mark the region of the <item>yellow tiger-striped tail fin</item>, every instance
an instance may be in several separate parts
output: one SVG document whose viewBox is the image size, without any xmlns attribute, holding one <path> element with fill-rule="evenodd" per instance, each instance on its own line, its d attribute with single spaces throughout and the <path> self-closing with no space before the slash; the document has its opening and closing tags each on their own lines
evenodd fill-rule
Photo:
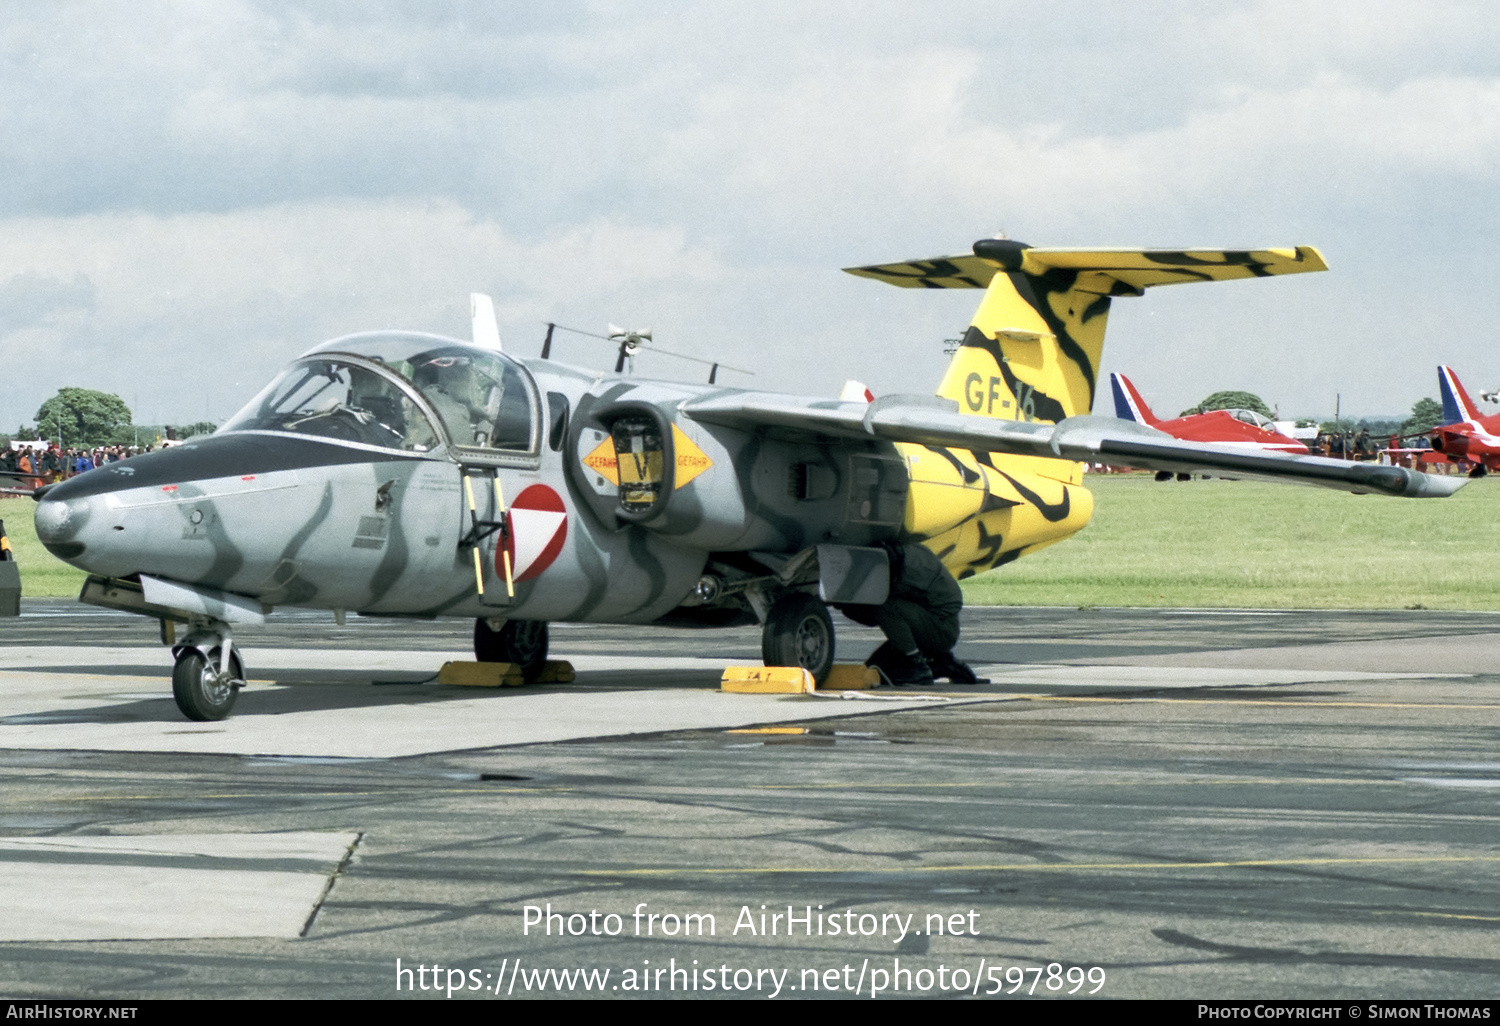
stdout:
<svg viewBox="0 0 1500 1026">
<path fill-rule="evenodd" d="M 971 255 L 845 269 L 853 274 L 911 288 L 984 288 L 982 301 L 936 393 L 957 401 L 962 412 L 999 418 L 1054 423 L 1092 410 L 1110 301 L 1116 296 L 1140 296 L 1149 287 L 1199 281 L 1217 281 L 1326 270 L 1322 255 L 1313 247 L 1255 250 L 1052 249 L 1031 247 L 1011 240 L 989 239 L 976 242 Z"/>
</svg>

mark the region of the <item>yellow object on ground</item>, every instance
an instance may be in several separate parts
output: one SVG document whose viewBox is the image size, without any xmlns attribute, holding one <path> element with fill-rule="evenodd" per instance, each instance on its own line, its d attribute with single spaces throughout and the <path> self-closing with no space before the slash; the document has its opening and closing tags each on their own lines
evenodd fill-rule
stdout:
<svg viewBox="0 0 1500 1026">
<path fill-rule="evenodd" d="M 572 683 L 575 679 L 575 671 L 573 666 L 569 661 L 555 660 L 549 660 L 545 665 L 536 682 L 545 684 Z"/>
<path fill-rule="evenodd" d="M 800 667 L 732 666 L 725 669 L 721 682 L 721 690 L 725 692 L 742 693 L 810 693 L 816 690 L 814 679 L 807 670 Z"/>
<path fill-rule="evenodd" d="M 485 687 L 520 686 L 525 682 L 520 668 L 517 664 L 451 661 L 444 664 L 438 673 L 438 683 L 448 685 Z"/>
<path fill-rule="evenodd" d="M 822 691 L 860 690 L 870 689 L 880 685 L 880 675 L 876 669 L 860 664 L 834 664 L 826 680 L 818 689 Z"/>
<path fill-rule="evenodd" d="M 446 685 L 486 687 L 517 687 L 525 684 L 521 668 L 518 664 L 456 661 L 444 663 L 438 674 L 438 683 Z M 547 661 L 536 682 L 540 684 L 572 683 L 575 679 L 574 667 L 569 661 Z"/>
</svg>

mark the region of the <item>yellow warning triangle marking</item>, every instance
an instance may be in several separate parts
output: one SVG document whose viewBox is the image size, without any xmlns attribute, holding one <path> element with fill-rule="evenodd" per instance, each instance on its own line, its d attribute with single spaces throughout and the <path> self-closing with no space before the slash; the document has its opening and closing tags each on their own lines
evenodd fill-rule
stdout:
<svg viewBox="0 0 1500 1026">
<path fill-rule="evenodd" d="M 675 463 L 673 488 L 679 488 L 690 482 L 713 466 L 712 460 L 674 423 L 673 432 Z M 616 486 L 620 484 L 618 458 L 612 437 L 608 436 L 581 460 L 588 469 Z"/>
<path fill-rule="evenodd" d="M 675 459 L 674 489 L 679 489 L 713 466 L 712 462 L 700 448 L 696 446 L 678 426 L 673 424 L 673 436 Z"/>
<path fill-rule="evenodd" d="M 598 446 L 582 459 L 582 463 L 592 471 L 617 486 L 619 485 L 618 466 L 617 456 L 612 436 L 606 436 Z"/>
</svg>

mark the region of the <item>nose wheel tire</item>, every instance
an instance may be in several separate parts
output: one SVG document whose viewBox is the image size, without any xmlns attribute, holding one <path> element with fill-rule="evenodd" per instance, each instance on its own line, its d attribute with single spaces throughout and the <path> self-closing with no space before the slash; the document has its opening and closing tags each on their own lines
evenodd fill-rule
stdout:
<svg viewBox="0 0 1500 1026">
<path fill-rule="evenodd" d="M 771 607 L 763 629 L 762 651 L 766 666 L 799 666 L 808 670 L 819 684 L 825 682 L 834 662 L 835 638 L 831 619 L 826 605 L 816 597 L 805 593 L 795 592 L 784 596 Z"/>
<path fill-rule="evenodd" d="M 548 624 L 544 621 L 509 620 L 497 631 L 492 629 L 484 617 L 475 621 L 474 640 L 475 658 L 481 662 L 511 663 L 520 667 L 524 679 L 530 684 L 541 675 L 546 663 L 549 644 Z"/>
<path fill-rule="evenodd" d="M 172 675 L 174 700 L 187 719 L 198 721 L 213 721 L 225 718 L 233 707 L 239 688 L 244 684 L 244 671 L 238 652 L 230 652 L 229 679 L 221 679 L 218 668 L 221 658 L 221 649 L 215 648 L 210 651 L 208 660 L 198 649 L 187 649 L 177 658 Z"/>
</svg>

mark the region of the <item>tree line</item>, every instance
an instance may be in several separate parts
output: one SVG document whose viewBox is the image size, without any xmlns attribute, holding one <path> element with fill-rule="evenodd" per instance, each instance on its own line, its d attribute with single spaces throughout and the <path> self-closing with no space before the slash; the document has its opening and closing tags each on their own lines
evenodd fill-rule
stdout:
<svg viewBox="0 0 1500 1026">
<path fill-rule="evenodd" d="M 1320 431 L 1331 433 L 1368 429 L 1372 435 L 1395 435 L 1406 437 L 1422 434 L 1442 423 L 1443 413 L 1441 403 L 1425 396 L 1413 405 L 1410 416 L 1402 421 L 1391 419 L 1362 419 L 1357 422 L 1349 419 L 1334 420 L 1318 423 L 1312 420 L 1297 420 L 1297 427 L 1310 427 L 1316 425 Z M 1247 409 L 1273 420 L 1277 419 L 1271 410 L 1258 395 L 1244 391 L 1218 391 L 1178 414 L 1183 417 L 1224 409 Z"/>
<path fill-rule="evenodd" d="M 212 432 L 218 426 L 211 422 L 202 421 L 178 425 L 135 425 L 131 411 L 119 396 L 110 393 L 75 387 L 65 387 L 43 403 L 35 415 L 34 426 L 21 425 L 11 436 L 1 436 L 7 445 L 10 439 L 49 440 L 65 448 L 90 448 L 119 445 L 130 446 L 152 444 L 164 438 L 184 438 Z"/>
</svg>

